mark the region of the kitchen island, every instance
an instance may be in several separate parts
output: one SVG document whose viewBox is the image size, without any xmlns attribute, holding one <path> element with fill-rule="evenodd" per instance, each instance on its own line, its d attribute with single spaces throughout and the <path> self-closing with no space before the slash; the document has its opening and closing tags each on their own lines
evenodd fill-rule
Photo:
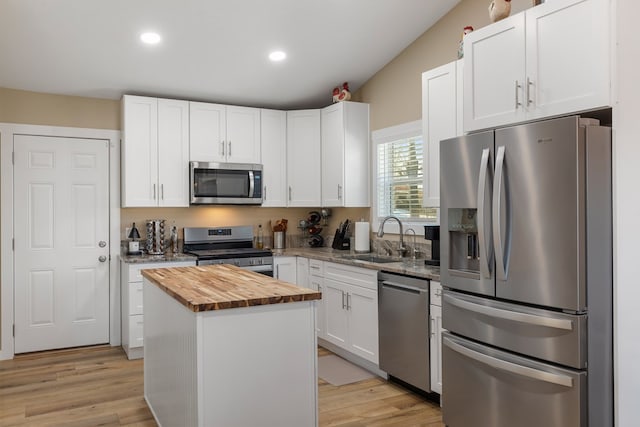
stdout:
<svg viewBox="0 0 640 427">
<path fill-rule="evenodd" d="M 166 426 L 317 426 L 317 355 L 315 325 L 315 300 L 322 298 L 320 293 L 229 265 L 202 266 L 144 270 L 144 304 L 145 308 L 144 349 L 144 396 L 159 425 Z"/>
</svg>

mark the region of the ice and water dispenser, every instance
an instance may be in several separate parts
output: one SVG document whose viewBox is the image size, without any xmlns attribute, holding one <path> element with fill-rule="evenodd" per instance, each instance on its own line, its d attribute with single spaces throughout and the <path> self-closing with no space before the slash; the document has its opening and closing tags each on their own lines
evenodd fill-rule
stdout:
<svg viewBox="0 0 640 427">
<path fill-rule="evenodd" d="M 447 213 L 449 244 L 449 264 L 448 269 L 479 274 L 480 269 L 479 258 L 478 228 L 477 223 L 477 209 L 473 208 L 449 208 Z"/>
</svg>

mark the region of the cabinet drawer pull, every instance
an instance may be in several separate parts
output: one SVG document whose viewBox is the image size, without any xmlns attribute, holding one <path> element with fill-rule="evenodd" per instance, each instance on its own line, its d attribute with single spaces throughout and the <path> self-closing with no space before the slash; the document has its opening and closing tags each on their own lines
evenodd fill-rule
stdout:
<svg viewBox="0 0 640 427">
<path fill-rule="evenodd" d="M 528 76 L 526 80 L 526 102 L 528 107 L 533 101 L 531 100 L 530 93 L 530 89 L 533 84 L 533 83 Z"/>
</svg>

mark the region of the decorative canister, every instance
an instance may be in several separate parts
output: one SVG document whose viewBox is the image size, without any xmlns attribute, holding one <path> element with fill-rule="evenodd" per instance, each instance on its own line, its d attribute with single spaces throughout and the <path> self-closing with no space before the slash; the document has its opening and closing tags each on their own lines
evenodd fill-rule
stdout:
<svg viewBox="0 0 640 427">
<path fill-rule="evenodd" d="M 165 253 L 165 220 L 155 219 L 153 220 L 147 220 L 146 225 L 147 236 L 147 240 L 146 245 L 147 253 L 151 255 L 161 255 Z"/>
</svg>

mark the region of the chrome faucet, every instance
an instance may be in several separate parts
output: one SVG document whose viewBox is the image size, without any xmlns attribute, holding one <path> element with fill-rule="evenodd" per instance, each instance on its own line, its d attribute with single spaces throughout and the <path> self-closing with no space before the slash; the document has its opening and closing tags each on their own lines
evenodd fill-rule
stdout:
<svg viewBox="0 0 640 427">
<path fill-rule="evenodd" d="M 392 216 L 388 216 L 383 219 L 380 225 L 378 230 L 377 235 L 381 239 L 384 235 L 384 225 L 389 219 L 393 219 L 397 221 L 399 225 L 399 232 L 400 240 L 398 250 L 400 254 L 400 257 L 403 257 L 406 252 L 406 249 L 404 245 L 403 236 L 403 227 L 402 223 L 398 217 Z"/>
<path fill-rule="evenodd" d="M 406 230 L 405 233 L 408 233 L 410 230 L 413 234 L 413 239 L 412 258 L 414 260 L 416 260 L 418 252 L 416 245 L 416 233 L 414 229 L 412 228 L 410 228 Z"/>
</svg>

